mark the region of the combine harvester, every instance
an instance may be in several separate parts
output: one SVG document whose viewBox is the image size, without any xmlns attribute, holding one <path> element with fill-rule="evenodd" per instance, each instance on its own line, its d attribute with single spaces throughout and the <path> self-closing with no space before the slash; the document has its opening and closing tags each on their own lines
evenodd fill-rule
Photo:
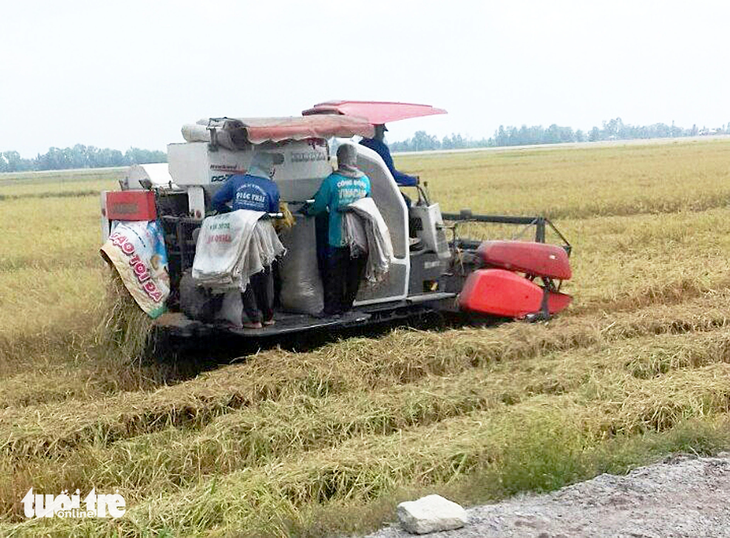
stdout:
<svg viewBox="0 0 730 538">
<path fill-rule="evenodd" d="M 466 209 L 457 214 L 442 214 L 438 203 L 430 201 L 425 184 L 414 187 L 418 200 L 408 207 L 400 190 L 379 154 L 358 144 L 358 167 L 370 177 L 373 199 L 388 226 L 395 256 L 385 280 L 374 287 L 362 284 L 352 313 L 337 317 L 323 318 L 312 315 L 321 305 L 322 286 L 316 260 L 316 229 L 314 217 L 296 216 L 296 224 L 280 236 L 288 252 L 280 262 L 278 299 L 274 326 L 248 330 L 235 325 L 241 318 L 240 294 L 215 295 L 195 285 L 190 275 L 195 255 L 198 231 L 209 209 L 212 196 L 231 175 L 246 172 L 254 149 L 284 154 L 284 161 L 276 170 L 275 179 L 283 200 L 293 209 L 311 199 L 324 178 L 332 172 L 328 138 L 372 137 L 374 125 L 446 112 L 429 106 L 399 103 L 340 101 L 318 104 L 297 117 L 242 119 L 210 118 L 182 128 L 186 142 L 168 145 L 168 165 L 133 166 L 120 191 L 102 192 L 103 255 L 122 273 L 125 265 L 131 276 L 121 275 L 129 292 L 155 320 L 156 327 L 172 337 L 213 335 L 222 331 L 248 337 L 267 337 L 316 329 L 350 327 L 437 312 L 462 313 L 467 316 L 524 319 L 545 319 L 569 306 L 572 297 L 559 291 L 563 280 L 571 279 L 570 245 L 548 219 L 538 216 L 479 216 Z M 474 222 L 534 228 L 534 241 L 481 241 L 459 237 L 459 225 Z M 547 232 L 553 233 L 561 245 L 545 244 Z M 147 249 L 147 257 L 134 250 Z"/>
</svg>

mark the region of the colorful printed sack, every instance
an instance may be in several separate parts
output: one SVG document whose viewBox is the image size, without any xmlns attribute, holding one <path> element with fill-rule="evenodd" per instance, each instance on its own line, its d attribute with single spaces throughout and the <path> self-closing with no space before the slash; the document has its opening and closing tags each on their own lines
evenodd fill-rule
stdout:
<svg viewBox="0 0 730 538">
<path fill-rule="evenodd" d="M 117 270 L 125 286 L 140 307 L 152 318 L 156 318 L 166 311 L 165 302 L 170 292 L 170 281 L 168 271 L 168 262 L 162 230 L 156 221 L 114 221 L 108 241 L 100 248 L 103 257 Z"/>
</svg>

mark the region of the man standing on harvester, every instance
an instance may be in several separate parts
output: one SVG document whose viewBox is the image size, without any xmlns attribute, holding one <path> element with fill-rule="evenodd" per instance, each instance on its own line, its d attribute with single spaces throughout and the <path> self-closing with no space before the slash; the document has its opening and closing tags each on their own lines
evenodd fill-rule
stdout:
<svg viewBox="0 0 730 538">
<path fill-rule="evenodd" d="M 275 213 L 279 211 L 280 196 L 278 187 L 273 180 L 276 165 L 283 163 L 284 158 L 282 154 L 257 151 L 254 155 L 246 175 L 237 174 L 230 177 L 212 199 L 212 208 L 219 212 L 229 211 L 227 204 L 231 202 L 231 210 L 236 211 L 241 209 L 262 212 Z M 264 325 L 273 325 L 274 281 L 272 269 L 269 265 L 262 271 L 251 276 L 250 282 L 242 296 L 243 307 L 250 322 L 243 322 L 244 328 L 259 329 Z"/>
<path fill-rule="evenodd" d="M 380 155 L 386 165 L 391 173 L 394 179 L 399 186 L 415 186 L 419 184 L 419 177 L 409 175 L 395 169 L 392 157 L 389 149 L 384 140 L 384 133 L 388 130 L 384 124 L 379 124 L 374 126 L 375 130 L 373 138 L 363 138 L 360 142 L 360 144 L 371 149 Z"/>
<path fill-rule="evenodd" d="M 341 144 L 337 150 L 338 168 L 323 181 L 316 194 L 313 205 L 304 208 L 305 213 L 313 216 L 325 211 L 329 211 L 326 265 L 324 287 L 324 316 L 339 315 L 351 310 L 358 291 L 359 285 L 364 276 L 367 260 L 367 253 L 354 256 L 343 235 L 343 213 L 350 204 L 370 195 L 370 179 L 356 167 L 357 149 L 352 143 Z"/>
</svg>

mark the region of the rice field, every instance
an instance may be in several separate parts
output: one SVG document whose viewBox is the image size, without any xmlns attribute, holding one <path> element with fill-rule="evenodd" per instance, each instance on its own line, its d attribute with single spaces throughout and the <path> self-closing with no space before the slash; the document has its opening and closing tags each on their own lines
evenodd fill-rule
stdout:
<svg viewBox="0 0 730 538">
<path fill-rule="evenodd" d="M 335 339 L 299 352 L 288 347 L 263 349 L 195 375 L 176 364 L 138 362 L 124 352 L 128 328 L 111 324 L 106 294 L 108 277 L 98 253 L 100 231 L 98 190 L 115 187 L 120 170 L 0 178 L 0 536 L 317 536 L 365 533 L 390 520 L 399 501 L 435 491 L 465 504 L 494 500 L 523 491 L 546 491 L 605 472 L 621 472 L 677 451 L 709 453 L 730 448 L 730 139 L 536 150 L 526 149 L 396 157 L 398 168 L 420 175 L 443 210 L 549 216 L 573 244 L 573 279 L 563 287 L 576 301 L 564 314 L 544 324 L 510 323 L 492 327 L 440 325 L 419 329 L 400 327 L 372 335 Z M 25 519 L 21 500 L 31 486 L 37 492 L 121 493 L 128 511 L 121 519 Z M 514 231 L 471 226 L 464 230 L 482 237 Z"/>
</svg>

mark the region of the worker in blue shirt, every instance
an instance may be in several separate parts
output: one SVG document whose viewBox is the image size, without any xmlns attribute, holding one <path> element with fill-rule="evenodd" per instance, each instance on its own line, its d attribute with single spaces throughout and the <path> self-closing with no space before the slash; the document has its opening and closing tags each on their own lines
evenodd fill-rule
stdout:
<svg viewBox="0 0 730 538">
<path fill-rule="evenodd" d="M 284 163 L 284 156 L 280 154 L 257 151 L 253 154 L 251 163 L 245 175 L 237 174 L 230 177 L 212 199 L 212 208 L 220 212 L 228 211 L 229 202 L 232 210 L 247 210 L 271 213 L 278 213 L 280 197 L 278 186 L 273 180 L 276 165 Z M 272 267 L 268 266 L 262 271 L 250 277 L 250 283 L 242 294 L 243 307 L 249 321 L 242 320 L 244 328 L 257 329 L 274 324 L 274 281 Z"/>
<path fill-rule="evenodd" d="M 323 315 L 330 316 L 343 314 L 351 309 L 357 294 L 360 282 L 363 278 L 367 260 L 367 254 L 361 254 L 353 257 L 349 247 L 344 240 L 342 232 L 342 213 L 349 204 L 370 195 L 371 187 L 369 178 L 356 167 L 357 147 L 347 143 L 338 147 L 337 152 L 338 169 L 324 179 L 317 192 L 312 205 L 304 208 L 305 215 L 315 215 L 329 211 L 324 291 L 324 308 Z"/>
<path fill-rule="evenodd" d="M 283 163 L 283 155 L 257 151 L 253 156 L 251 164 L 245 175 L 240 174 L 232 175 L 215 195 L 212 200 L 212 208 L 219 212 L 228 211 L 229 202 L 233 211 L 241 209 L 274 213 L 279 212 L 279 201 L 280 197 L 278 188 L 273 179 L 275 165 Z"/>
<path fill-rule="evenodd" d="M 360 144 L 373 150 L 380 155 L 396 182 L 400 186 L 415 186 L 420 182 L 418 177 L 409 175 L 401 172 L 395 169 L 392 157 L 389 149 L 384 140 L 384 133 L 388 130 L 384 124 L 379 124 L 375 126 L 375 133 L 373 138 L 363 138 L 360 142 Z"/>
</svg>

